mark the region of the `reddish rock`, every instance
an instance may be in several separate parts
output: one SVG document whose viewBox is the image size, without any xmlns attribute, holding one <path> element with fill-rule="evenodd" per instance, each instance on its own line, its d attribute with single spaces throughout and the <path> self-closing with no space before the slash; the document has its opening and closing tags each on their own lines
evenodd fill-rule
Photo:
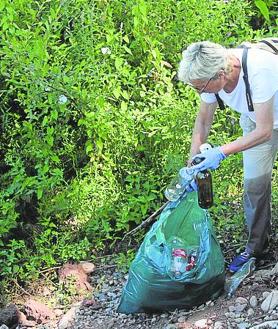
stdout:
<svg viewBox="0 0 278 329">
<path fill-rule="evenodd" d="M 88 281 L 88 275 L 85 271 L 81 264 L 76 264 L 66 263 L 59 271 L 59 281 L 63 283 L 69 282 L 73 277 L 74 279 L 74 283 L 78 291 L 81 290 L 90 291 L 93 289 L 92 288 Z"/>
<path fill-rule="evenodd" d="M 95 271 L 96 266 L 93 263 L 85 261 L 81 261 L 80 264 L 85 272 L 85 273 L 89 274 Z"/>
<path fill-rule="evenodd" d="M 37 322 L 38 323 L 45 323 L 55 318 L 55 314 L 50 308 L 43 304 L 37 301 L 30 299 L 24 305 L 26 315 L 28 320 L 33 320 Z"/>
</svg>

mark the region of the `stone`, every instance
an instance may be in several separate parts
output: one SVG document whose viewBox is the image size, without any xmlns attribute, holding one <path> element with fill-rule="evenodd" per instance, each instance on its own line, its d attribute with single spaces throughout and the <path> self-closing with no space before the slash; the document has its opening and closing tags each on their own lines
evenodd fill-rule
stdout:
<svg viewBox="0 0 278 329">
<path fill-rule="evenodd" d="M 253 295 L 253 297 L 252 295 L 249 301 L 250 305 L 252 308 L 256 308 L 258 304 L 258 300 L 257 300 L 256 296 Z"/>
<path fill-rule="evenodd" d="M 74 323 L 75 316 L 79 307 L 79 304 L 76 304 L 61 318 L 58 324 L 58 329 L 66 329 L 71 327 Z"/>
<path fill-rule="evenodd" d="M 92 263 L 87 261 L 81 261 L 80 264 L 85 272 L 85 273 L 89 274 L 95 271 L 96 266 Z"/>
<path fill-rule="evenodd" d="M 240 329 L 246 329 L 250 327 L 250 324 L 246 322 L 242 322 L 242 323 L 237 324 L 237 328 Z"/>
<path fill-rule="evenodd" d="M 179 317 L 177 321 L 178 323 L 182 323 L 186 321 L 186 318 L 184 316 L 180 316 L 182 317 Z"/>
<path fill-rule="evenodd" d="M 261 280 L 261 278 L 270 278 L 278 273 L 278 261 L 275 266 L 270 270 L 260 270 L 256 272 L 256 279 Z"/>
<path fill-rule="evenodd" d="M 273 276 L 277 274 L 278 274 L 278 261 L 275 266 L 273 266 L 275 267 L 271 269 L 273 270 L 270 270 L 270 275 Z"/>
<path fill-rule="evenodd" d="M 273 320 L 275 321 L 267 321 L 254 326 L 250 327 L 250 329 L 261 329 L 270 328 L 277 329 L 278 327 L 278 320 Z"/>
<path fill-rule="evenodd" d="M 9 329 L 9 327 L 8 327 L 4 324 L 0 326 L 0 329 Z"/>
<path fill-rule="evenodd" d="M 61 309 L 57 309 L 55 310 L 54 311 L 56 316 L 59 317 L 63 315 L 63 311 Z"/>
<path fill-rule="evenodd" d="M 236 308 L 234 307 L 236 306 L 232 305 L 228 307 L 229 311 L 230 312 L 234 312 Z"/>
<path fill-rule="evenodd" d="M 222 322 L 218 321 L 216 322 L 215 323 L 213 328 L 216 329 L 224 329 L 224 324 Z"/>
<path fill-rule="evenodd" d="M 207 329 L 207 319 L 203 319 L 196 321 L 194 325 L 196 329 Z"/>
<path fill-rule="evenodd" d="M 31 299 L 29 299 L 24 305 L 24 309 L 28 320 L 28 316 L 38 323 L 42 323 L 43 324 L 55 318 L 55 314 L 54 311 L 44 304 L 38 301 Z"/>
<path fill-rule="evenodd" d="M 235 312 L 237 313 L 241 313 L 243 310 L 244 312 L 244 310 L 247 306 L 247 304 L 239 304 L 235 305 Z"/>
<path fill-rule="evenodd" d="M 15 304 L 11 304 L 6 307 L 7 308 L 1 309 L 0 310 L 0 323 L 9 327 L 15 326 L 18 324 L 19 320 L 19 311 Z"/>
<path fill-rule="evenodd" d="M 20 312 L 19 321 L 20 325 L 24 327 L 24 328 L 27 327 L 34 327 L 38 324 L 35 321 L 27 320 L 26 315 L 24 313 Z"/>
<path fill-rule="evenodd" d="M 68 283 L 73 285 L 76 289 L 76 291 L 80 293 L 93 290 L 91 284 L 90 286 L 88 275 L 83 268 L 81 264 L 71 263 L 66 263 L 60 268 L 58 272 L 59 274 L 59 282 L 62 283 Z"/>
<path fill-rule="evenodd" d="M 273 290 L 266 298 L 261 305 L 261 309 L 265 312 L 272 311 L 277 305 L 278 307 L 278 290 Z"/>
<path fill-rule="evenodd" d="M 242 297 L 238 297 L 237 299 L 236 297 L 236 303 L 239 304 L 247 304 L 248 303 L 247 299 Z"/>
<path fill-rule="evenodd" d="M 265 299 L 266 299 L 270 293 L 271 292 L 266 291 L 264 293 L 263 291 L 262 298 Z"/>
<path fill-rule="evenodd" d="M 166 325 L 167 326 L 163 329 L 177 329 L 176 325 L 174 324 L 170 324 Z"/>
<path fill-rule="evenodd" d="M 247 311 L 247 316 L 250 317 L 254 315 L 255 313 L 253 309 L 254 308 L 249 308 Z"/>
</svg>

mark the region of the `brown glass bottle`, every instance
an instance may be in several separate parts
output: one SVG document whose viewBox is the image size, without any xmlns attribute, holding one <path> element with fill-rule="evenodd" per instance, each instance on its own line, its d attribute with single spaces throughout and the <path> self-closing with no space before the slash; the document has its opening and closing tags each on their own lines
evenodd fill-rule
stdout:
<svg viewBox="0 0 278 329">
<path fill-rule="evenodd" d="M 206 209 L 210 208 L 213 204 L 213 195 L 212 178 L 211 174 L 208 170 L 204 170 L 197 173 L 195 178 L 198 188 L 198 203 L 201 208 Z M 200 154 L 200 157 L 196 157 L 192 162 L 192 165 L 196 165 L 200 163 L 204 160 Z"/>
</svg>

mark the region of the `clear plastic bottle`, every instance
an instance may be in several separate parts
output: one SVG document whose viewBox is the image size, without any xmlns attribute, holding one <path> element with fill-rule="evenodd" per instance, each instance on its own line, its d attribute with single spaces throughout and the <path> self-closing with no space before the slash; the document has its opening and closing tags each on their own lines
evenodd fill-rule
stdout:
<svg viewBox="0 0 278 329">
<path fill-rule="evenodd" d="M 167 188 L 166 187 L 165 194 L 166 198 L 170 201 L 177 201 L 180 197 L 180 196 L 184 194 L 186 188 L 194 178 L 194 173 L 190 168 L 186 167 L 182 168 L 181 168 L 178 174 L 178 176 L 173 179 Z"/>
<path fill-rule="evenodd" d="M 182 274 L 186 271 L 187 261 L 187 255 L 185 249 L 180 248 L 176 248 L 172 250 L 172 272 L 175 278 L 180 278 Z"/>
<path fill-rule="evenodd" d="M 165 190 L 165 194 L 166 198 L 170 201 L 176 201 L 184 194 L 187 187 L 194 179 L 194 170 L 191 169 L 191 167 L 184 167 L 180 169 L 180 170 L 177 176 L 171 182 Z M 198 199 L 200 207 L 206 209 L 212 206 L 213 202 L 212 184 L 212 180 L 210 172 L 206 169 L 205 171 L 199 172 L 195 177 L 196 182 L 198 186 Z M 212 147 L 209 143 L 205 143 L 200 146 L 200 153 L 204 152 L 212 148 Z M 191 163 L 194 165 L 200 163 L 202 160 L 201 153 L 200 157 L 193 159 L 196 160 Z"/>
</svg>

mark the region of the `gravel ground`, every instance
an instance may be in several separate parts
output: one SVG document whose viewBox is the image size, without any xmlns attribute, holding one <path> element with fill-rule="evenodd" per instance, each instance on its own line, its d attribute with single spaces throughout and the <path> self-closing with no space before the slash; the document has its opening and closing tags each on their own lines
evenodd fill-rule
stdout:
<svg viewBox="0 0 278 329">
<path fill-rule="evenodd" d="M 116 312 L 120 299 L 123 287 L 128 277 L 126 273 L 119 271 L 108 261 L 91 274 L 91 284 L 93 288 L 92 298 L 76 304 L 64 315 L 60 314 L 54 321 L 43 325 L 37 325 L 36 328 L 41 329 L 136 329 L 241 329 L 254 329 L 273 328 L 278 329 L 278 254 L 276 248 L 278 242 L 277 229 L 277 221 L 275 221 L 270 250 L 266 260 L 260 263 L 253 275 L 246 279 L 232 298 L 228 299 L 223 295 L 214 301 L 209 301 L 205 304 L 191 310 L 177 310 L 173 312 L 165 312 L 158 314 L 147 314 L 143 313 L 131 315 L 120 314 Z M 234 247 L 229 243 L 232 232 L 228 232 L 227 236 L 223 236 L 223 243 L 222 247 L 226 260 L 230 261 L 235 252 Z M 17 329 L 29 329 L 18 325 Z M 8 329 L 0 327 L 0 329 Z"/>
<path fill-rule="evenodd" d="M 94 294 L 94 302 L 91 306 L 82 305 L 76 312 L 74 322 L 71 328 L 80 329 L 87 329 L 91 328 L 100 329 L 161 329 L 190 328 L 213 328 L 217 329 L 226 328 L 237 328 L 242 329 L 253 328 L 257 325 L 261 325 L 266 322 L 265 326 L 259 328 L 278 328 L 278 291 L 273 289 L 277 284 L 277 273 L 266 278 L 262 276 L 257 272 L 245 281 L 243 286 L 238 291 L 235 297 L 228 300 L 223 296 L 214 301 L 209 301 L 204 305 L 189 311 L 177 310 L 174 312 L 168 312 L 150 315 L 144 313 L 135 315 L 128 315 L 116 313 L 117 306 L 121 295 L 122 287 L 128 276 L 121 273 L 108 269 L 105 274 L 96 272 L 92 277 L 92 284 L 100 287 L 100 290 Z M 269 297 L 273 301 L 277 299 L 277 305 L 267 306 L 263 311 L 262 306 L 263 302 Z"/>
</svg>

